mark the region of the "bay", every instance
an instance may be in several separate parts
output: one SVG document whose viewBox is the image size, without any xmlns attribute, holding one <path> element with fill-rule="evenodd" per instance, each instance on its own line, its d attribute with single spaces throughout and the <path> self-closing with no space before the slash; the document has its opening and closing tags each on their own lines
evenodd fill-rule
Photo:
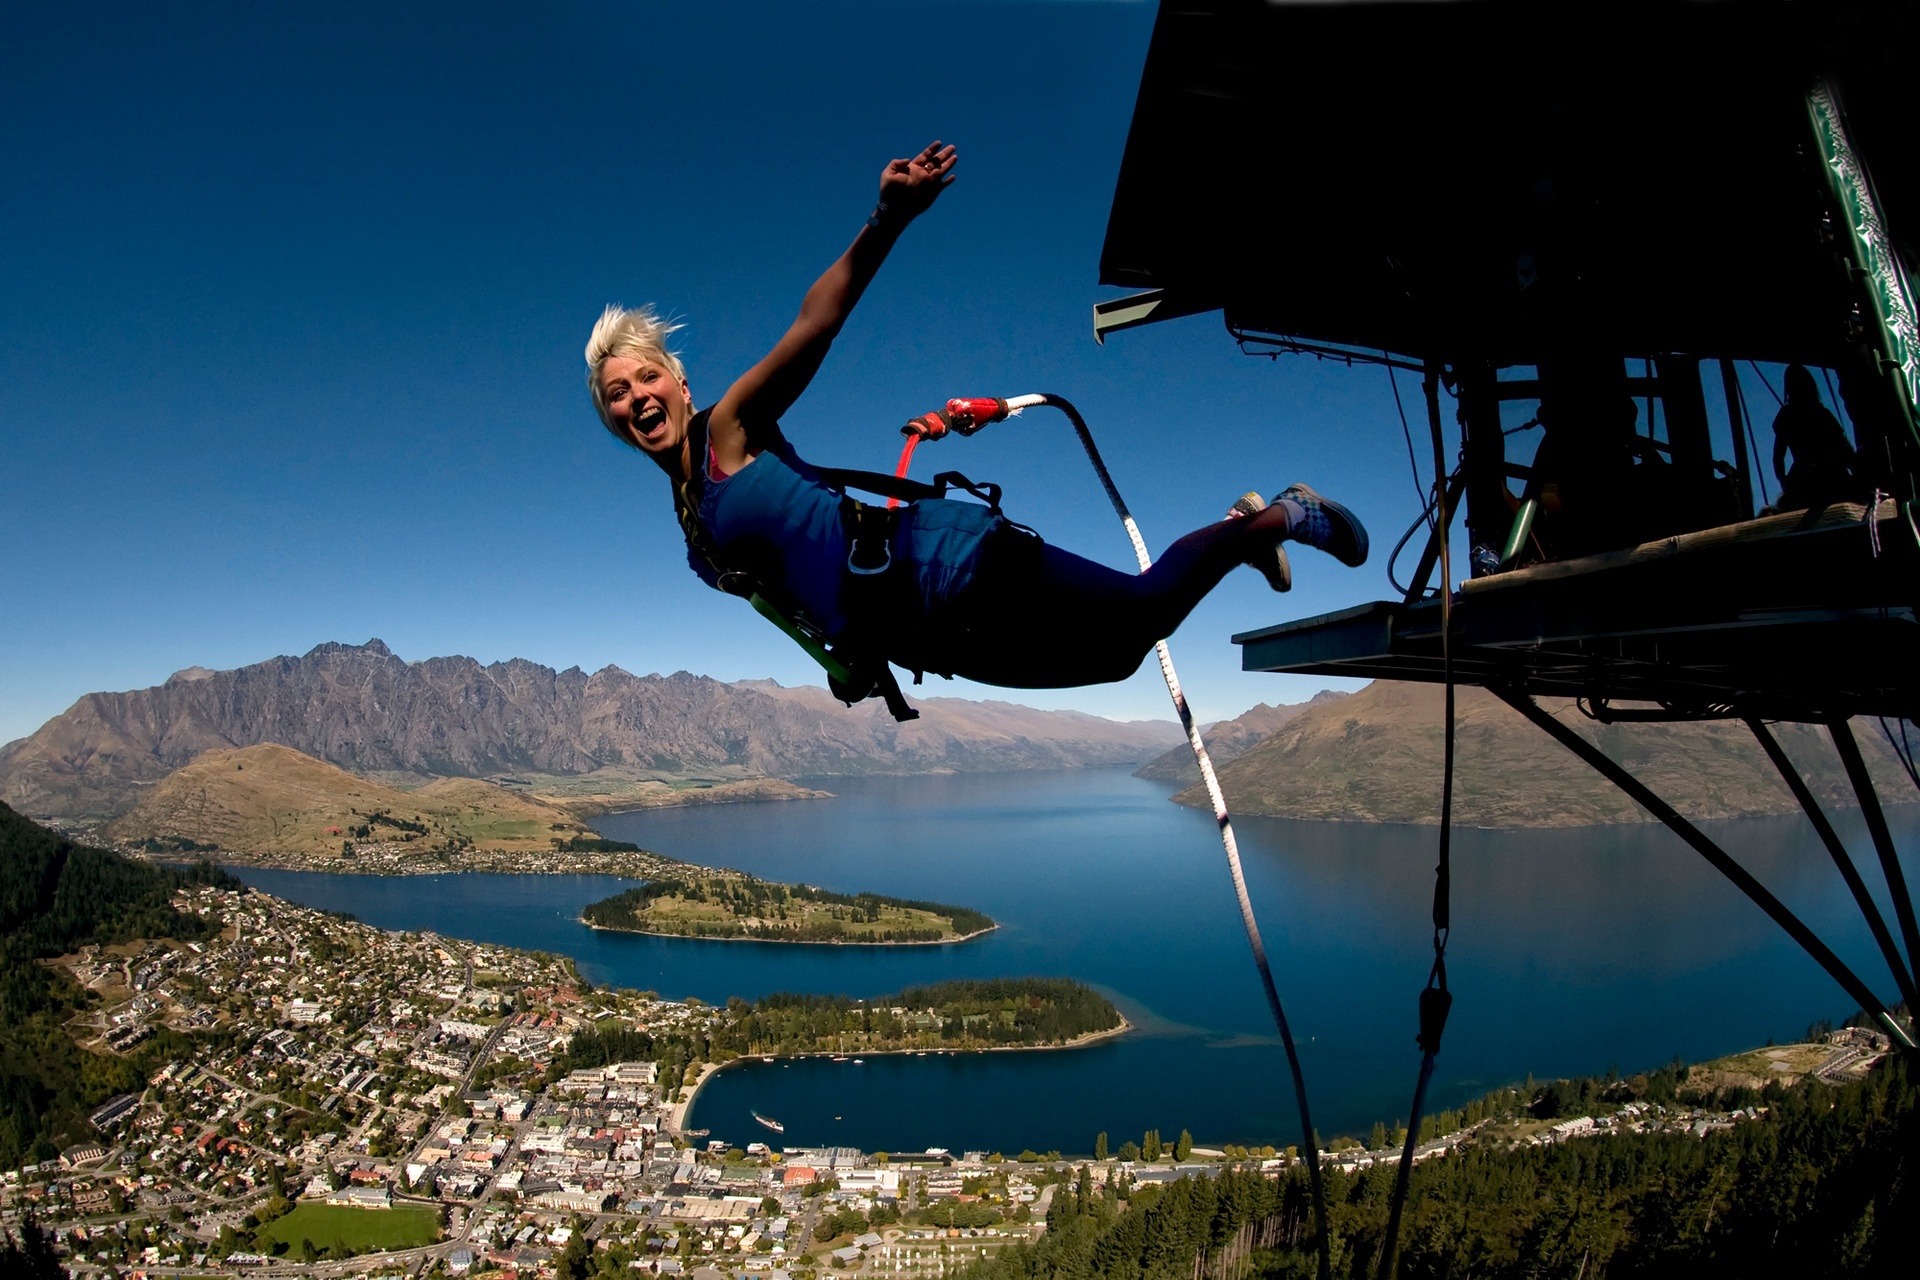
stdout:
<svg viewBox="0 0 1920 1280">
<path fill-rule="evenodd" d="M 1121 1039 L 1077 1051 L 746 1063 L 718 1073 L 703 1090 L 689 1122 L 737 1144 L 768 1137 L 749 1112 L 778 1116 L 788 1144 L 845 1144 L 872 1150 L 1088 1151 L 1102 1129 L 1114 1145 L 1151 1127 L 1208 1142 L 1297 1142 L 1299 1127 L 1284 1062 L 1257 980 L 1210 816 L 1168 803 L 1168 788 L 1112 770 L 815 780 L 834 800 L 648 811 L 599 819 L 601 832 L 689 862 L 736 867 L 767 878 L 964 904 L 988 912 L 1002 927 L 975 942 L 943 947 L 830 947 L 666 939 L 591 931 L 577 921 L 580 907 L 623 886 L 611 877 L 476 874 L 395 879 L 241 869 L 242 878 L 278 895 L 396 929 L 424 930 L 571 955 L 589 980 L 715 1002 L 785 990 L 875 996 L 946 977 L 1064 975 L 1092 983 L 1116 1001 L 1137 1029 Z M 1757 910 L 1663 828 L 1635 826 L 1540 832 L 1456 832 L 1454 844 L 1454 937 L 1448 961 L 1455 1006 L 1431 1094 L 1436 1109 L 1523 1077 L 1632 1071 L 1798 1036 L 1812 1020 L 1844 1015 L 1848 1002 L 1833 983 Z M 1415 1002 L 1431 961 L 1432 828 L 1236 819 L 1251 894 L 1302 1056 L 1321 1133 L 1356 1133 L 1405 1111 L 1416 1067 Z M 1876 986 L 1877 957 L 1833 868 L 1800 819 L 1715 823 L 1714 834 Z M 1894 809 L 1897 839 L 1910 848 L 1920 813 Z M 1842 835 L 1872 863 L 1856 817 L 1841 816 Z"/>
</svg>

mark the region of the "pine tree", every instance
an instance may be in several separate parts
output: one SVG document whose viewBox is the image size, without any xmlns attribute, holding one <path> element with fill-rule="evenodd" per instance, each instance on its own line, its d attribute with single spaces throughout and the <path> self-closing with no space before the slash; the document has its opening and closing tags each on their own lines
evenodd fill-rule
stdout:
<svg viewBox="0 0 1920 1280">
<path fill-rule="evenodd" d="M 1109 1150 L 1108 1145 L 1108 1135 L 1104 1130 L 1097 1134 L 1094 1145 L 1094 1160 L 1099 1161 L 1104 1161 L 1108 1159 Z"/>
<path fill-rule="evenodd" d="M 576 1217 L 571 1222 L 572 1232 L 561 1255 L 555 1261 L 555 1273 L 559 1280 L 586 1280 L 591 1268 L 592 1247 L 587 1238 L 584 1224 Z"/>
<path fill-rule="evenodd" d="M 29 1212 L 21 1222 L 18 1238 L 11 1233 L 0 1231 L 0 1274 L 19 1277 L 23 1280 L 65 1280 L 66 1272 L 59 1262 L 54 1249 L 52 1236 L 42 1229 Z"/>
<path fill-rule="evenodd" d="M 1191 1133 L 1187 1129 L 1183 1128 L 1178 1136 L 1174 1149 L 1174 1157 L 1177 1162 L 1184 1162 L 1190 1157 L 1193 1145 Z"/>
</svg>

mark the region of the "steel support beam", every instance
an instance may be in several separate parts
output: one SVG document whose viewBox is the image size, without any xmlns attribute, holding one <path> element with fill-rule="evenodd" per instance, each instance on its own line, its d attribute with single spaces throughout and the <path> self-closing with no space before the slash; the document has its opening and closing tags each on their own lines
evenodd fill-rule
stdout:
<svg viewBox="0 0 1920 1280">
<path fill-rule="evenodd" d="M 1724 850 L 1625 769 L 1538 706 L 1528 694 L 1498 686 L 1492 691 L 1651 813 L 1689 845 L 1781 927 L 1817 963 L 1887 1032 L 1894 1043 L 1910 1051 L 1916 1048 L 1914 1040 L 1869 987 L 1788 908 Z"/>
<path fill-rule="evenodd" d="M 1796 767 L 1761 720 L 1749 717 L 1746 723 L 1809 818 L 1853 896 L 1910 1010 L 1920 1010 L 1920 993 L 1916 992 L 1914 977 L 1903 960 L 1883 916 L 1847 850 Z"/>
<path fill-rule="evenodd" d="M 1842 718 L 1829 722 L 1829 732 L 1859 800 L 1868 829 L 1879 857 L 1896 917 L 1901 927 L 1910 972 L 1920 952 L 1920 925 L 1916 924 L 1914 904 L 1874 786 L 1848 722 Z M 1920 1017 L 1920 1008 L 1910 1004 L 1910 1013 Z"/>
</svg>

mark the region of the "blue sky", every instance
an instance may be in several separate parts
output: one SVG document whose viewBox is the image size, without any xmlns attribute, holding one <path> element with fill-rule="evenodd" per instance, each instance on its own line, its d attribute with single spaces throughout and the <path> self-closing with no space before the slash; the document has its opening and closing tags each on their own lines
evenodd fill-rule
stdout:
<svg viewBox="0 0 1920 1280">
<path fill-rule="evenodd" d="M 827 464 L 891 469 L 901 422 L 956 395 L 1058 391 L 1082 405 L 1152 547 L 1219 515 L 1240 491 L 1306 480 L 1353 505 L 1375 532 L 1376 560 L 1360 572 L 1300 551 L 1293 595 L 1276 597 L 1252 571 L 1238 572 L 1186 622 L 1173 647 L 1198 714 L 1207 719 L 1308 696 L 1327 681 L 1241 674 L 1230 633 L 1387 595 L 1383 554 L 1415 514 L 1414 489 L 1384 372 L 1240 355 L 1212 315 L 1091 341 L 1098 253 L 1155 7 L 1135 2 L 703 3 L 201 5 L 11 4 L 0 18 L 0 581 L 0 742 L 26 734 L 89 690 L 146 687 L 184 666 L 230 667 L 377 635 L 410 661 L 443 654 L 818 684 L 817 668 L 771 628 L 688 573 L 660 474 L 598 427 L 582 385 L 581 346 L 603 303 L 653 301 L 677 315 L 696 398 L 710 401 L 784 331 L 806 287 L 859 230 L 884 163 L 940 136 L 960 146 L 959 182 L 902 243 L 786 428 L 804 455 Z M 1010 513 L 1072 550 L 1126 566 L 1131 553 L 1062 418 L 1042 412 L 921 455 L 920 474 L 953 467 L 1005 484 Z M 1169 714 L 1152 662 L 1121 686 L 1011 697 L 1126 718 Z M 976 686 L 936 682 L 924 692 L 995 696 Z"/>
</svg>

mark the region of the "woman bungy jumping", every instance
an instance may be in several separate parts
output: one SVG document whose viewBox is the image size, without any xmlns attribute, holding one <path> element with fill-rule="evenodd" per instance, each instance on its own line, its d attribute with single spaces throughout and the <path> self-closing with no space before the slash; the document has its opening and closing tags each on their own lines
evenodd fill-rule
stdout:
<svg viewBox="0 0 1920 1280">
<path fill-rule="evenodd" d="M 1358 567 L 1369 553 L 1366 531 L 1348 510 L 1301 484 L 1285 489 L 1270 503 L 1250 492 L 1233 503 L 1227 518 L 1178 538 L 1146 572 L 1127 574 L 1061 550 L 982 503 L 926 497 L 891 512 L 851 502 L 828 476 L 798 457 L 778 423 L 810 384 L 839 331 L 901 234 L 953 181 L 956 149 L 936 141 L 913 158 L 891 161 L 881 173 L 878 205 L 850 246 L 808 290 L 795 321 L 773 348 L 708 407 L 698 410 L 682 362 L 665 344 L 674 328 L 651 308 L 606 307 L 586 346 L 587 383 L 602 422 L 617 439 L 647 455 L 669 476 L 692 567 L 709 585 L 754 598 L 866 675 L 834 691 L 847 701 L 882 694 L 900 717 L 909 718 L 886 664 L 1012 688 L 1072 687 L 1122 680 L 1238 564 L 1254 565 L 1278 592 L 1292 585 L 1284 543 L 1298 541 Z M 886 517 L 879 546 L 862 553 L 855 544 L 872 540 L 875 511 Z"/>
</svg>

